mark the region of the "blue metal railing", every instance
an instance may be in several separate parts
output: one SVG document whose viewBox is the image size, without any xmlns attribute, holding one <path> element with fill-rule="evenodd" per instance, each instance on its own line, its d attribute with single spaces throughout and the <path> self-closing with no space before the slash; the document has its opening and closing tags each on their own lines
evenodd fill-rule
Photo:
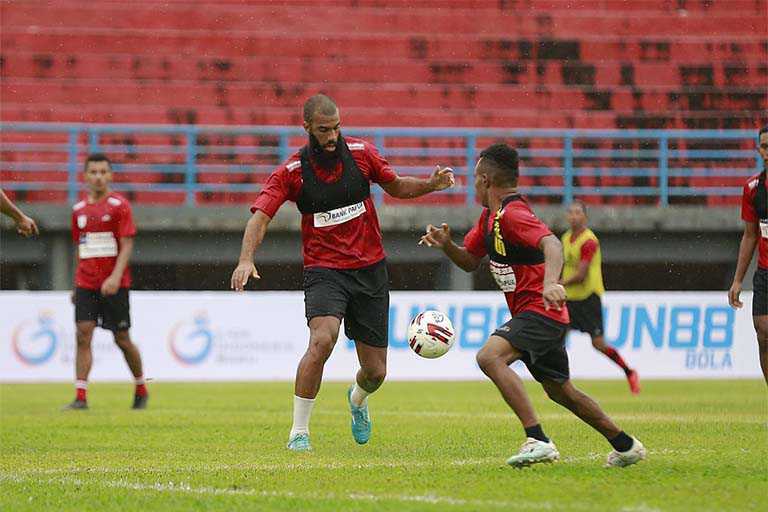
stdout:
<svg viewBox="0 0 768 512">
<path fill-rule="evenodd" d="M 494 141 L 505 140 L 517 147 L 523 163 L 521 186 L 526 194 L 568 203 L 577 196 L 625 196 L 653 198 L 663 207 L 675 198 L 735 196 L 741 194 L 740 181 L 763 166 L 755 147 L 755 130 L 586 130 L 422 128 L 345 128 L 345 134 L 363 137 L 373 142 L 400 174 L 429 174 L 435 163 L 451 163 L 461 178 L 456 188 L 446 193 L 462 195 L 467 204 L 475 204 L 472 172 L 478 151 Z M 78 179 L 85 153 L 100 151 L 117 156 L 115 169 L 129 178 L 136 173 L 176 174 L 178 178 L 166 183 L 133 183 L 128 179 L 114 185 L 119 190 L 179 193 L 190 207 L 198 203 L 200 192 L 258 192 L 260 183 L 201 182 L 203 173 L 242 174 L 258 173 L 262 183 L 268 174 L 302 144 L 305 134 L 301 127 L 257 126 L 149 125 L 30 123 L 1 123 L 0 169 L 5 175 L 28 172 L 28 179 L 3 179 L 2 187 L 17 191 L 66 191 L 68 202 L 75 202 L 82 186 Z M 36 173 L 66 171 L 66 180 L 37 179 Z M 211 163 L 208 159 L 229 156 L 231 161 Z M 381 203 L 383 195 L 377 186 L 374 198 Z M 254 138 L 248 143 L 230 142 L 239 138 Z M 135 142 L 143 138 L 152 138 L 151 142 Z M 129 163 L 133 159 L 144 159 L 138 163 Z M 697 185 L 687 182 L 697 178 Z"/>
</svg>

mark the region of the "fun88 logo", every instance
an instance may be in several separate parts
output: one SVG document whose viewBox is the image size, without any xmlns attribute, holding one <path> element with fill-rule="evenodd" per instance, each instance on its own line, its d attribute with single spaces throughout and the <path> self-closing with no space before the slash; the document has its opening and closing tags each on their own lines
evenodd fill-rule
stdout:
<svg viewBox="0 0 768 512">
<path fill-rule="evenodd" d="M 45 364 L 52 358 L 58 345 L 57 327 L 52 313 L 48 311 L 41 311 L 37 318 L 25 320 L 18 324 L 12 331 L 12 348 L 15 355 L 20 362 L 29 366 L 37 366 Z"/>
<path fill-rule="evenodd" d="M 214 342 L 214 337 L 207 314 L 204 310 L 195 314 L 191 320 L 181 320 L 173 326 L 168 336 L 169 351 L 176 360 L 186 366 L 198 365 L 205 361 L 211 353 Z"/>
<path fill-rule="evenodd" d="M 643 350 L 647 347 L 655 351 L 666 351 L 670 354 L 681 353 L 685 355 L 684 367 L 689 370 L 703 369 L 716 370 L 725 370 L 733 367 L 733 358 L 731 351 L 734 342 L 735 324 L 735 311 L 727 305 L 705 304 L 661 304 L 652 305 L 638 304 L 614 304 L 604 308 L 606 343 L 617 348 L 629 348 L 633 350 Z"/>
</svg>

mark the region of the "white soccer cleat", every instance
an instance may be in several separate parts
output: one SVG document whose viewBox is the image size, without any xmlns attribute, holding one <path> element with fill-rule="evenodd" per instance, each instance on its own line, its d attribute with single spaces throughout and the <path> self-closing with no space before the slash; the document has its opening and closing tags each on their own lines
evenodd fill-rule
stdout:
<svg viewBox="0 0 768 512">
<path fill-rule="evenodd" d="M 640 441 L 633 437 L 633 443 L 631 448 L 625 452 L 621 452 L 614 450 L 609 453 L 606 462 L 605 467 L 624 467 L 635 464 L 646 458 L 646 450 L 644 446 Z"/>
<path fill-rule="evenodd" d="M 519 468 L 528 466 L 538 463 L 546 463 L 553 462 L 559 459 L 559 453 L 553 442 L 545 442 L 531 438 L 528 438 L 526 442 L 523 444 L 518 453 L 507 460 L 508 465 Z"/>
</svg>

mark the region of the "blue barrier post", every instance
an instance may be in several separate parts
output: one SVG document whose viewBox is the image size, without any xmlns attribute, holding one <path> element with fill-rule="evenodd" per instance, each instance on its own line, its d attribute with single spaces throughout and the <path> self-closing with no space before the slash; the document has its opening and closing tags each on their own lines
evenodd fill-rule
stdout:
<svg viewBox="0 0 768 512">
<path fill-rule="evenodd" d="M 197 137 L 197 132 L 195 126 L 189 126 L 186 131 L 186 172 L 185 176 L 186 204 L 191 207 L 195 205 L 196 162 L 197 150 L 197 145 L 196 141 Z"/>
<path fill-rule="evenodd" d="M 573 200 L 574 195 L 573 192 L 574 165 L 573 160 L 573 137 L 569 134 L 564 136 L 563 143 L 563 167 L 564 171 L 563 180 L 563 194 L 562 196 L 564 204 L 570 204 Z"/>
<path fill-rule="evenodd" d="M 94 129 L 88 129 L 88 135 L 89 153 L 94 153 L 99 152 L 99 140 L 100 134 L 98 130 Z"/>
<path fill-rule="evenodd" d="M 289 140 L 289 135 L 283 131 L 279 136 L 278 157 L 279 160 L 278 165 L 282 164 L 284 162 L 288 159 L 290 155 Z"/>
<path fill-rule="evenodd" d="M 669 177 L 668 144 L 668 140 L 666 136 L 662 135 L 659 139 L 659 161 L 658 165 L 659 173 L 659 189 L 660 197 L 659 202 L 660 206 L 668 206 L 669 200 Z"/>
<path fill-rule="evenodd" d="M 477 138 L 475 134 L 466 135 L 466 164 L 465 171 L 466 181 L 465 185 L 466 203 L 469 208 L 475 205 L 475 194 L 473 174 L 476 156 L 476 152 Z"/>
<path fill-rule="evenodd" d="M 68 174 L 68 201 L 71 206 L 76 202 L 78 195 L 78 188 L 77 175 L 78 163 L 77 159 L 78 155 L 78 139 L 79 133 L 78 129 L 74 128 L 69 131 L 68 140 L 68 160 L 67 164 Z"/>
</svg>

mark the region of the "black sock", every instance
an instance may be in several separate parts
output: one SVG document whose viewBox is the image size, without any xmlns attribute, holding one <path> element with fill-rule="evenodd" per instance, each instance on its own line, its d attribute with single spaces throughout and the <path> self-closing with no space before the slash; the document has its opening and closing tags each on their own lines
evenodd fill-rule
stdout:
<svg viewBox="0 0 768 512">
<path fill-rule="evenodd" d="M 633 443 L 633 439 L 629 436 L 622 430 L 615 438 L 609 440 L 610 443 L 615 450 L 621 452 L 625 452 L 632 448 Z"/>
<path fill-rule="evenodd" d="M 525 428 L 525 432 L 527 437 L 535 439 L 544 442 L 550 442 L 549 438 L 545 435 L 542 429 L 540 424 L 533 425 L 535 426 Z"/>
</svg>

